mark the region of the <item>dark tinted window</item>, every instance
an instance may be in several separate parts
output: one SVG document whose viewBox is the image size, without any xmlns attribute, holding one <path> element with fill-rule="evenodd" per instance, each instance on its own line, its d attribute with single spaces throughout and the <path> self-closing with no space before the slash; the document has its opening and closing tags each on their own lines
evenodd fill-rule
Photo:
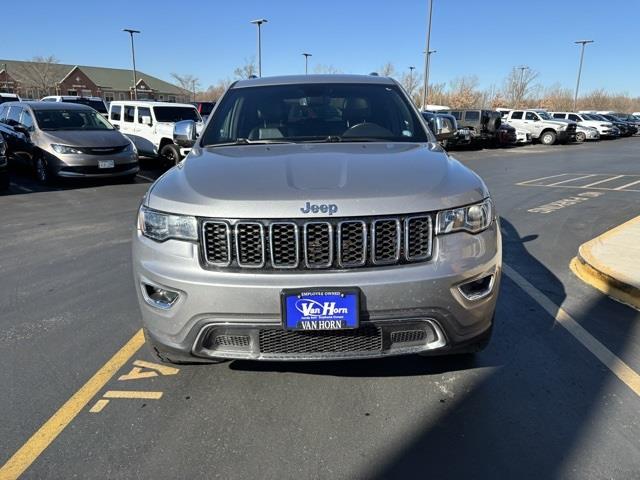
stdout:
<svg viewBox="0 0 640 480">
<path fill-rule="evenodd" d="M 14 97 L 12 97 L 0 96 L 0 104 L 7 102 L 16 101 L 18 101 L 18 98 Z"/>
<path fill-rule="evenodd" d="M 72 110 L 61 109 L 57 110 L 44 109 L 42 110 L 35 110 L 34 113 L 40 129 L 45 130 L 112 130 L 113 128 L 102 115 L 92 109 Z"/>
<path fill-rule="evenodd" d="M 568 118 L 571 120 L 578 122 L 580 122 L 582 121 L 580 117 L 577 115 L 573 114 L 569 114 Z"/>
<path fill-rule="evenodd" d="M 33 130 L 33 119 L 29 111 L 25 109 L 22 113 L 22 117 L 21 118 L 20 123 L 29 130 Z"/>
<path fill-rule="evenodd" d="M 538 120 L 538 116 L 534 113 L 532 112 L 526 112 L 525 119 L 526 120 L 528 120 L 533 121 Z"/>
<path fill-rule="evenodd" d="M 513 112 L 511 116 L 511 119 L 522 119 L 523 117 L 523 112 L 521 111 L 515 111 L 517 112 Z"/>
<path fill-rule="evenodd" d="M 466 112 L 465 113 L 465 121 L 478 121 L 480 117 L 480 112 L 476 111 L 468 111 Z"/>
<path fill-rule="evenodd" d="M 166 106 L 155 106 L 154 109 L 156 120 L 159 122 L 176 122 L 186 120 L 200 121 L 201 120 L 195 108 L 188 107 Z"/>
<path fill-rule="evenodd" d="M 123 118 L 125 122 L 134 122 L 135 112 L 135 107 L 131 106 L 124 106 L 124 118 Z"/>
<path fill-rule="evenodd" d="M 561 113 L 555 113 L 554 112 L 553 117 L 559 119 L 563 119 L 565 118 L 565 114 Z"/>
<path fill-rule="evenodd" d="M 203 136 L 202 145 L 231 142 L 241 139 L 254 140 L 310 141 L 325 141 L 330 137 L 345 141 L 352 140 L 425 142 L 431 140 L 411 106 L 395 85 L 368 84 L 303 84 L 239 88 L 230 90 L 217 108 Z"/>
<path fill-rule="evenodd" d="M 5 107 L 0 108 L 0 122 L 1 122 L 5 123 L 6 121 L 9 108 L 8 106 L 3 106 Z"/>
<path fill-rule="evenodd" d="M 143 123 L 143 117 L 149 117 L 150 120 L 151 118 L 151 112 L 150 108 L 142 107 L 138 107 L 138 123 Z"/>
<path fill-rule="evenodd" d="M 95 100 L 84 98 L 79 97 L 72 99 L 67 99 L 63 98 L 63 102 L 71 103 L 75 103 L 87 105 L 93 108 L 101 113 L 107 113 L 107 110 L 103 101 L 99 100 Z"/>
<path fill-rule="evenodd" d="M 214 105 L 215 107 L 215 102 L 200 102 L 197 107 L 200 114 L 203 115 L 208 115 L 212 112 Z"/>
<path fill-rule="evenodd" d="M 121 120 L 121 108 L 119 105 L 115 105 L 111 107 L 110 119 L 112 120 L 119 121 Z"/>
<path fill-rule="evenodd" d="M 461 120 L 462 118 L 462 112 L 460 111 L 451 111 L 450 114 L 453 115 L 456 120 Z"/>
<path fill-rule="evenodd" d="M 22 112 L 22 108 L 20 107 L 15 106 L 11 106 L 8 114 L 7 121 L 6 123 L 10 125 L 15 125 L 19 124 L 20 118 L 20 116 Z"/>
</svg>

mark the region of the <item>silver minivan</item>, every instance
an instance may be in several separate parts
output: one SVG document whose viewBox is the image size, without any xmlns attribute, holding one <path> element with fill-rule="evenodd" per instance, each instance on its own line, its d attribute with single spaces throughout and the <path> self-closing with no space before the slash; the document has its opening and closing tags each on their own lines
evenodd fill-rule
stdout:
<svg viewBox="0 0 640 480">
<path fill-rule="evenodd" d="M 133 143 L 110 124 L 104 117 L 91 107 L 79 104 L 52 102 L 8 102 L 0 105 L 0 131 L 7 144 L 7 156 L 13 161 L 24 164 L 34 169 L 39 182 L 47 183 L 56 177 L 122 177 L 133 180 L 139 169 L 137 152 Z"/>
</svg>

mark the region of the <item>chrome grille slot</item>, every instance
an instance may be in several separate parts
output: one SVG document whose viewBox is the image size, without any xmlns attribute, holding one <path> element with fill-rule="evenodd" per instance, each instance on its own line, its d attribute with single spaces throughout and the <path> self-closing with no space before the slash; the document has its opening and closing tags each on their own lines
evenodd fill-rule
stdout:
<svg viewBox="0 0 640 480">
<path fill-rule="evenodd" d="M 203 223 L 203 235 L 205 247 L 204 251 L 206 262 L 212 265 L 221 266 L 228 266 L 231 262 L 231 230 L 228 224 L 224 222 L 208 221 Z"/>
<path fill-rule="evenodd" d="M 223 267 L 232 269 L 305 270 L 363 268 L 427 261 L 432 257 L 434 245 L 433 215 L 421 214 L 379 218 L 371 217 L 312 220 L 300 219 L 273 220 L 269 219 L 202 219 L 201 236 L 202 265 L 206 268 Z"/>
<path fill-rule="evenodd" d="M 309 222 L 304 225 L 303 235 L 304 237 L 305 263 L 308 268 L 327 268 L 331 266 L 333 262 L 333 230 L 332 225 L 328 222 Z"/>
<path fill-rule="evenodd" d="M 299 263 L 299 243 L 298 226 L 292 222 L 279 222 L 270 224 L 270 247 L 271 261 L 274 268 L 296 268 Z"/>
<path fill-rule="evenodd" d="M 400 222 L 398 219 L 380 219 L 372 221 L 372 260 L 375 265 L 380 265 L 396 263 L 399 259 L 400 255 L 400 248 L 401 244 L 400 239 L 401 235 Z"/>
<path fill-rule="evenodd" d="M 367 256 L 366 254 L 367 248 L 367 224 L 363 221 L 343 221 L 338 224 L 337 240 L 338 260 L 341 267 L 353 267 L 365 265 Z"/>
<path fill-rule="evenodd" d="M 417 216 L 405 219 L 405 230 L 404 234 L 405 244 L 405 256 L 408 261 L 412 261 L 425 260 L 431 256 L 432 244 L 432 221 L 430 216 Z"/>
<path fill-rule="evenodd" d="M 265 245 L 264 228 L 262 224 L 257 222 L 238 222 L 235 227 L 236 259 L 239 266 L 250 268 L 260 268 L 264 266 L 265 262 Z"/>
</svg>

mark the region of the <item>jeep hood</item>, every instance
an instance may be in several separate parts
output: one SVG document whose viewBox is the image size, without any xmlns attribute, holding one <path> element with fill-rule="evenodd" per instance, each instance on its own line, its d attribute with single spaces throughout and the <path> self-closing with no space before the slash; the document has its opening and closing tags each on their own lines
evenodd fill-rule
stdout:
<svg viewBox="0 0 640 480">
<path fill-rule="evenodd" d="M 425 212 L 460 206 L 480 201 L 488 195 L 487 188 L 478 176 L 434 144 L 398 143 L 339 143 L 335 144 L 284 144 L 194 148 L 184 161 L 164 174 L 152 187 L 146 199 L 146 205 L 157 210 L 198 216 L 234 218 L 264 218 L 323 217 L 327 213 L 305 214 L 300 210 L 308 203 L 319 205 L 334 204 L 338 207 L 335 216 L 359 216 Z"/>
</svg>

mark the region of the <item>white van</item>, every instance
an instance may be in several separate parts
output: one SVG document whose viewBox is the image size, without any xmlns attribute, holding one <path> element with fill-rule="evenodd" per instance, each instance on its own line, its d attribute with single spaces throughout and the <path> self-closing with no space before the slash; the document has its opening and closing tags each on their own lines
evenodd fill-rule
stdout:
<svg viewBox="0 0 640 480">
<path fill-rule="evenodd" d="M 176 141 L 175 132 L 175 123 L 185 120 L 191 120 L 197 123 L 197 130 L 202 129 L 202 118 L 194 105 L 173 103 L 146 101 L 111 101 L 109 109 L 109 121 L 133 141 L 140 155 L 164 158 L 171 163 L 177 163 L 190 152 L 191 147 L 187 145 L 181 145 Z"/>
</svg>

